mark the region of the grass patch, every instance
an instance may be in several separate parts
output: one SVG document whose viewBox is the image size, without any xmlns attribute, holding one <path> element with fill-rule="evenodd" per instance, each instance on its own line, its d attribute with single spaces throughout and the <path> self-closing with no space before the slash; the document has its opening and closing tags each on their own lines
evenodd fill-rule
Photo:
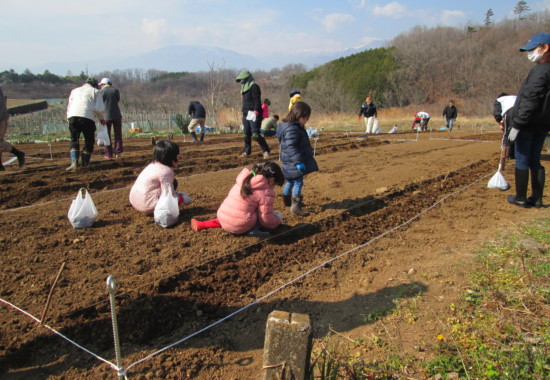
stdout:
<svg viewBox="0 0 550 380">
<path fill-rule="evenodd" d="M 415 350 L 424 351 L 422 356 L 414 352 L 404 352 L 397 341 L 388 333 L 384 335 L 382 327 L 388 332 L 386 326 L 392 323 L 415 323 L 422 295 L 407 300 L 397 299 L 393 301 L 396 307 L 391 310 L 374 311 L 363 319 L 365 323 L 372 323 L 374 330 L 381 334 L 354 340 L 336 332 L 315 345 L 316 349 L 312 352 L 312 374 L 310 379 L 355 379 L 448 378 L 481 379 L 548 379 L 550 371 L 550 264 L 549 258 L 550 236 L 550 218 L 543 218 L 523 227 L 516 233 L 485 244 L 479 251 L 476 270 L 471 274 L 470 285 L 457 304 L 450 304 L 447 315 L 438 315 L 443 331 L 423 348 L 415 345 Z"/>
</svg>

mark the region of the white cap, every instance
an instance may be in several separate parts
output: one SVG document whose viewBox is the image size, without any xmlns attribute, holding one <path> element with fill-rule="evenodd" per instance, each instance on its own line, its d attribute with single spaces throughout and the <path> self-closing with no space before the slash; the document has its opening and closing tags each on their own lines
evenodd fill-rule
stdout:
<svg viewBox="0 0 550 380">
<path fill-rule="evenodd" d="M 111 82 L 109 78 L 105 78 L 101 79 L 101 80 L 99 84 L 101 84 L 99 85 L 103 84 L 107 85 L 108 84 Z"/>
</svg>

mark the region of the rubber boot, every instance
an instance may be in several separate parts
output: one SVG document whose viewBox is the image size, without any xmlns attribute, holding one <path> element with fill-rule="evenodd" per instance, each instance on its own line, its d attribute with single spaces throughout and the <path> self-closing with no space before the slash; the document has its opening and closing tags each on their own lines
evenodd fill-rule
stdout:
<svg viewBox="0 0 550 380">
<path fill-rule="evenodd" d="M 531 206 L 536 207 L 534 208 L 539 208 L 543 206 L 542 200 L 545 183 L 545 168 L 543 167 L 538 170 L 531 170 L 530 175 L 531 173 L 531 183 L 532 195 L 527 198 L 527 203 Z"/>
<path fill-rule="evenodd" d="M 192 140 L 189 142 L 193 143 L 197 141 L 196 137 L 196 133 L 195 132 L 191 132 Z"/>
<path fill-rule="evenodd" d="M 195 219 L 191 219 L 191 226 L 192 230 L 197 231 L 199 231 L 205 229 L 213 228 L 217 228 L 221 227 L 221 225 L 218 219 L 213 219 L 205 221 L 199 221 Z"/>
<path fill-rule="evenodd" d="M 529 176 L 529 169 L 521 169 L 515 168 L 515 177 L 516 195 L 509 195 L 507 198 L 509 203 L 519 206 L 524 208 L 529 207 L 526 196 L 528 184 Z"/>
<path fill-rule="evenodd" d="M 283 194 L 283 198 L 284 206 L 289 207 L 291 207 L 292 203 L 291 202 L 292 198 L 292 194 L 286 195 Z"/>
<path fill-rule="evenodd" d="M 70 151 L 71 165 L 65 170 L 69 171 L 73 171 L 77 169 L 78 168 L 79 152 L 78 150 L 72 150 Z"/>
<path fill-rule="evenodd" d="M 18 161 L 19 168 L 22 168 L 25 163 L 25 153 L 20 151 L 14 147 L 12 145 L 12 148 L 11 153 L 15 155 L 17 157 Z"/>
<path fill-rule="evenodd" d="M 204 138 L 205 134 L 203 133 L 201 133 L 200 136 L 200 141 L 203 142 L 204 140 Z"/>
<path fill-rule="evenodd" d="M 294 213 L 295 214 L 302 216 L 308 216 L 309 212 L 306 211 L 301 208 L 301 202 L 303 198 L 302 196 L 298 195 L 293 195 L 291 201 L 291 206 L 290 211 Z"/>
<path fill-rule="evenodd" d="M 85 167 L 89 166 L 90 161 L 91 157 L 92 154 L 84 151 L 82 153 L 82 166 Z"/>
</svg>

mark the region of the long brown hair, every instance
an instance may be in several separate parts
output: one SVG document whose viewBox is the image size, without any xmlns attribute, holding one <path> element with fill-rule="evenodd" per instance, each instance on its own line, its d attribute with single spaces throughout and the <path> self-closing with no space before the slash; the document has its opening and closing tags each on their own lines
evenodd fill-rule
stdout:
<svg viewBox="0 0 550 380">
<path fill-rule="evenodd" d="M 266 162 L 255 164 L 251 170 L 251 172 L 244 180 L 242 184 L 241 191 L 241 196 L 245 198 L 253 193 L 250 185 L 251 178 L 257 175 L 263 175 L 267 179 L 271 178 L 275 178 L 275 184 L 281 187 L 284 182 L 284 176 L 282 170 L 278 164 L 274 162 L 270 161 L 266 161 Z"/>
</svg>

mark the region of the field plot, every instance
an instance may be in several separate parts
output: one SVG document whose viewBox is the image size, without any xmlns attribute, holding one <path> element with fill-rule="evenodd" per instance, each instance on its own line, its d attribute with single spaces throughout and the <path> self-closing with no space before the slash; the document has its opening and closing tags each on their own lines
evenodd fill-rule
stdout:
<svg viewBox="0 0 550 380">
<path fill-rule="evenodd" d="M 212 219 L 241 168 L 261 160 L 260 148 L 254 145 L 252 157 L 240 158 L 242 139 L 234 135 L 209 136 L 203 144 L 180 143 L 182 157 L 176 173 L 181 189 L 192 196 L 193 204 L 181 209 L 179 225 L 165 230 L 137 212 L 128 203 L 129 186 L 150 160 L 152 148 L 149 140 L 127 139 L 122 159 L 104 161 L 98 148 L 90 167 L 68 174 L 68 143 L 18 145 L 27 154 L 28 164 L 23 171 L 10 166 L 0 177 L 0 280 L 0 297 L 40 319 L 52 283 L 62 263 L 67 263 L 49 309 L 46 324 L 112 364 L 115 360 L 109 303 L 105 283 L 107 276 L 114 275 L 118 284 L 117 303 L 123 362 L 130 378 L 257 379 L 261 371 L 265 318 L 274 309 L 310 314 L 316 339 L 324 337 L 331 329 L 355 338 L 361 336 L 365 315 L 383 305 L 391 307 L 393 299 L 425 295 L 420 307 L 425 310 L 425 319 L 413 325 L 396 326 L 404 352 L 436 338 L 436 311 L 444 309 L 459 295 L 476 245 L 513 223 L 548 213 L 547 209 L 527 210 L 507 205 L 504 192 L 485 187 L 498 166 L 500 133 L 422 133 L 416 142 L 416 134 L 380 135 L 365 139 L 333 133 L 322 134 L 315 143 L 320 172 L 307 176 L 303 190 L 305 207 L 312 215 L 302 218 L 291 214 L 277 198 L 276 210 L 283 212 L 285 220 L 269 239 L 237 237 L 218 229 L 195 232 L 189 228 L 190 218 Z M 100 360 L 79 349 L 12 308 L 0 302 L 0 377 L 9 379 L 48 378 L 115 378 L 116 372 Z M 73 230 L 67 218 L 69 204 L 81 186 L 89 189 L 100 215 L 91 229 Z M 137 365 L 132 364 L 236 312 L 234 316 Z M 267 140 L 277 161 L 278 149 L 276 139 Z M 512 162 L 503 174 L 513 184 Z M 295 282 L 296 278 L 315 266 L 320 268 Z M 262 297 L 279 288 L 271 297 Z M 547 155 L 543 164 L 549 169 Z"/>
</svg>

